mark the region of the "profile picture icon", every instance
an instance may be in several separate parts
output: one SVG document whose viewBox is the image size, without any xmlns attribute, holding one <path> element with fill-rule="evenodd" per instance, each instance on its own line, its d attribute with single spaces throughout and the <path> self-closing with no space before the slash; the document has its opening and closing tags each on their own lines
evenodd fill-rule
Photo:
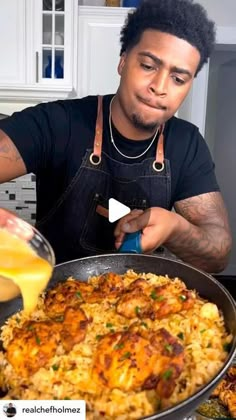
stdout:
<svg viewBox="0 0 236 420">
<path fill-rule="evenodd" d="M 8 404 L 4 405 L 3 410 L 4 413 L 6 417 L 13 417 L 15 416 L 17 412 L 16 407 L 13 403 L 9 402 Z"/>
</svg>

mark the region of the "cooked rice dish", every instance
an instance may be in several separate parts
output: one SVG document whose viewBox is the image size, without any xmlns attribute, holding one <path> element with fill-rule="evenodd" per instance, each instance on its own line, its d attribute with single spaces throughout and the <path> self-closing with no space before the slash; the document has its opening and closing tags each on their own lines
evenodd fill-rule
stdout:
<svg viewBox="0 0 236 420">
<path fill-rule="evenodd" d="M 214 303 L 209 302 L 198 296 L 196 291 L 187 289 L 183 281 L 178 278 L 171 279 L 167 276 L 139 273 L 131 270 L 122 275 L 108 273 L 90 278 L 87 283 L 71 278 L 51 289 L 39 298 L 37 309 L 28 316 L 22 311 L 12 316 L 2 328 L 1 338 L 3 343 L 4 351 L 0 353 L 0 387 L 8 393 L 4 398 L 40 400 L 51 399 L 86 399 L 87 409 L 87 419 L 137 419 L 174 405 L 189 397 L 214 377 L 223 365 L 228 355 L 228 348 L 233 338 L 226 330 L 222 313 Z"/>
</svg>

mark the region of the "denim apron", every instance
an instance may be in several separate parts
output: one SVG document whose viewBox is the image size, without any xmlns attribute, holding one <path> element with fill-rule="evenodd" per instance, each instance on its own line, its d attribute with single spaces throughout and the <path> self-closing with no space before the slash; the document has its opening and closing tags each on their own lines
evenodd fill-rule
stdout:
<svg viewBox="0 0 236 420">
<path fill-rule="evenodd" d="M 108 222 L 108 200 L 112 197 L 132 209 L 146 209 L 152 207 L 160 207 L 169 209 L 171 197 L 171 183 L 170 164 L 168 160 L 164 158 L 164 148 L 163 127 L 159 130 L 159 134 L 156 151 L 156 157 L 148 158 L 139 163 L 126 164 L 115 160 L 102 150 L 103 130 L 103 120 L 102 97 L 98 97 L 96 128 L 93 149 L 87 149 L 80 167 L 69 185 L 54 207 L 36 226 L 51 244 L 55 252 L 57 264 L 82 257 L 115 251 L 114 242 L 114 235 L 115 223 Z"/>
</svg>

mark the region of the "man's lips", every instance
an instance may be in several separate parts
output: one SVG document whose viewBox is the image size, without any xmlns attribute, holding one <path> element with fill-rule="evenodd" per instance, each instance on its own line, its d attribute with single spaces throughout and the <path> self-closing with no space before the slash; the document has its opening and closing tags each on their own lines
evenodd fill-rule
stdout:
<svg viewBox="0 0 236 420">
<path fill-rule="evenodd" d="M 139 97 L 138 99 L 145 105 L 151 108 L 164 111 L 167 110 L 167 107 L 163 106 L 163 105 L 158 103 L 154 103 L 152 102 Z"/>
</svg>

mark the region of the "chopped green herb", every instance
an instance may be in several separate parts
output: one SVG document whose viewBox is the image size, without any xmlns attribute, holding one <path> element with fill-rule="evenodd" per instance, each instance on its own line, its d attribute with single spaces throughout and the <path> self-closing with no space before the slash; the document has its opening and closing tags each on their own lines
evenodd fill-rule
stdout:
<svg viewBox="0 0 236 420">
<path fill-rule="evenodd" d="M 179 332 L 181 333 L 177 334 L 177 337 L 181 339 L 182 340 L 184 340 L 184 336 L 183 332 Z"/>
<path fill-rule="evenodd" d="M 96 337 L 96 340 L 100 341 L 101 340 L 103 336 L 98 334 L 99 335 L 96 335 L 95 339 Z"/>
<path fill-rule="evenodd" d="M 122 349 L 124 347 L 124 343 L 119 343 L 115 345 L 114 348 L 115 350 Z"/>
<path fill-rule="evenodd" d="M 36 335 L 35 338 L 37 344 L 39 345 L 41 342 L 40 338 Z"/>
<path fill-rule="evenodd" d="M 70 400 L 72 398 L 68 397 L 65 397 L 64 400 Z"/>
<path fill-rule="evenodd" d="M 130 352 L 125 352 L 127 353 L 124 353 L 120 359 L 120 361 L 122 361 L 126 359 L 130 358 L 131 354 Z"/>
<path fill-rule="evenodd" d="M 143 322 L 142 321 L 141 326 L 144 326 L 147 330 L 148 328 L 148 327 L 147 323 Z"/>
<path fill-rule="evenodd" d="M 179 294 L 179 299 L 183 301 L 187 300 L 187 297 L 186 296 L 181 294 L 180 296 Z"/>
<path fill-rule="evenodd" d="M 27 328 L 27 330 L 32 331 L 34 330 L 34 326 L 32 325 L 28 325 Z"/>
<path fill-rule="evenodd" d="M 169 369 L 165 371 L 162 375 L 163 379 L 167 380 L 171 378 L 173 373 L 173 370 L 171 369 Z"/>
<path fill-rule="evenodd" d="M 154 300 L 157 300 L 157 295 L 155 290 L 154 290 L 150 293 L 150 297 Z"/>
<path fill-rule="evenodd" d="M 205 332 L 206 330 L 207 329 L 202 329 L 200 332 L 201 334 Z"/>
<path fill-rule="evenodd" d="M 161 295 L 157 296 L 157 299 L 155 300 L 159 301 L 163 301 L 165 298 L 165 296 Z"/>
<path fill-rule="evenodd" d="M 167 344 L 166 346 L 165 344 L 165 349 L 170 353 L 172 353 L 173 349 L 173 346 L 169 344 Z"/>
<path fill-rule="evenodd" d="M 135 309 L 135 314 L 138 315 L 139 315 L 140 311 L 140 307 L 136 306 Z"/>
<path fill-rule="evenodd" d="M 81 299 L 82 299 L 82 296 L 80 291 L 77 291 L 75 295 L 77 295 L 75 296 Z"/>
<path fill-rule="evenodd" d="M 129 327 L 128 326 L 124 326 L 123 329 L 123 330 L 127 330 Z"/>
<path fill-rule="evenodd" d="M 110 330 L 111 333 L 114 333 L 115 331 L 114 327 L 113 329 L 112 327 Z"/>
<path fill-rule="evenodd" d="M 59 365 L 55 364 L 53 364 L 52 367 L 53 370 L 56 371 L 59 369 Z"/>
<path fill-rule="evenodd" d="M 106 327 L 108 328 L 112 328 L 113 326 L 113 324 L 111 323 L 106 323 Z"/>
<path fill-rule="evenodd" d="M 59 315 L 61 316 L 56 317 L 55 321 L 56 319 L 56 322 L 63 322 L 64 320 L 64 315 Z"/>
</svg>

